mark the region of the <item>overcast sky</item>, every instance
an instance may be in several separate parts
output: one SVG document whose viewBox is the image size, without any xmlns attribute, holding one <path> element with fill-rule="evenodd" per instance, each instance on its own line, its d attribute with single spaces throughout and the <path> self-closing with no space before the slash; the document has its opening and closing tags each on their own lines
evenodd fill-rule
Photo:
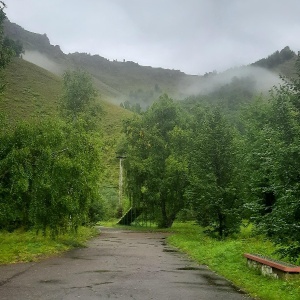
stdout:
<svg viewBox="0 0 300 300">
<path fill-rule="evenodd" d="M 64 53 L 83 52 L 99 55 L 109 59 L 128 60 L 136 62 L 143 65 L 173 69 L 178 69 L 188 74 L 202 74 L 215 70 L 219 72 L 232 67 L 248 64 L 267 56 L 288 45 L 294 51 L 300 50 L 300 0 L 294 0 L 84 0 L 4 0 L 7 6 L 6 13 L 8 18 L 15 23 L 30 31 L 42 34 L 46 33 L 52 45 L 59 45 Z"/>
</svg>

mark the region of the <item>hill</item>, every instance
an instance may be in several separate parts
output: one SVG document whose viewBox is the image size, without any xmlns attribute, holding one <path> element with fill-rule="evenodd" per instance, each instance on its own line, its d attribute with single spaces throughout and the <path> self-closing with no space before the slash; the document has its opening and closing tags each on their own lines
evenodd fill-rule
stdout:
<svg viewBox="0 0 300 300">
<path fill-rule="evenodd" d="M 134 99 L 136 94 L 142 97 L 144 101 L 143 106 L 147 106 L 162 93 L 167 93 L 173 96 L 177 96 L 178 86 L 182 79 L 190 76 L 176 70 L 171 70 L 141 66 L 137 63 L 130 61 L 110 61 L 105 58 L 98 55 L 92 55 L 85 53 L 80 53 L 64 54 L 58 45 L 51 45 L 49 40 L 46 34 L 40 34 L 29 32 L 16 24 L 6 21 L 4 27 L 6 35 L 15 40 L 21 41 L 24 47 L 25 51 L 24 59 L 34 63 L 60 76 L 64 70 L 80 68 L 90 73 L 93 77 L 95 85 L 99 90 L 104 98 L 118 104 L 130 98 Z"/>
<path fill-rule="evenodd" d="M 41 118 L 45 116 L 52 116 L 58 114 L 58 100 L 62 92 L 62 81 L 60 77 L 42 68 L 23 59 L 15 58 L 8 66 L 5 70 L 5 77 L 6 87 L 4 92 L 0 99 L 0 112 L 5 115 L 12 124 L 18 121 L 37 117 Z M 122 123 L 124 119 L 130 116 L 131 112 L 110 103 L 100 98 L 97 99 L 103 108 L 103 115 L 102 115 L 99 129 L 103 136 L 103 142 L 102 153 L 104 161 L 104 166 L 103 171 L 105 174 L 106 181 L 103 185 L 112 185 L 117 187 L 118 179 L 118 162 L 115 156 L 115 151 L 116 145 L 121 134 Z"/>
<path fill-rule="evenodd" d="M 58 45 L 51 45 L 47 35 L 29 32 L 16 24 L 6 21 L 4 26 L 5 32 L 12 39 L 21 41 L 25 49 L 24 59 L 42 67 L 59 76 L 67 69 L 82 69 L 91 74 L 95 86 L 99 91 L 103 99 L 126 108 L 137 110 L 144 109 L 152 104 L 161 94 L 166 93 L 173 98 L 181 100 L 193 97 L 208 96 L 209 101 L 213 98 L 218 98 L 218 102 L 231 98 L 231 92 L 234 88 L 234 105 L 230 104 L 230 108 L 238 107 L 240 94 L 243 102 L 250 101 L 254 95 L 266 92 L 273 86 L 281 82 L 278 74 L 289 77 L 294 76 L 296 54 L 287 47 L 249 65 L 230 69 L 222 73 L 212 72 L 199 76 L 188 75 L 177 70 L 168 70 L 160 68 L 154 68 L 147 66 L 141 66 L 137 63 L 129 61 L 111 61 L 98 55 L 92 55 L 85 53 L 77 53 L 64 54 Z"/>
<path fill-rule="evenodd" d="M 279 74 L 286 76 L 293 76 L 294 72 L 294 65 L 296 54 L 287 47 L 270 55 L 268 58 L 264 58 L 248 66 L 243 66 L 220 73 L 212 72 L 207 73 L 201 76 L 188 75 L 178 70 L 170 70 L 159 68 L 153 68 L 149 66 L 142 66 L 137 63 L 130 61 L 111 61 L 98 55 L 91 55 L 87 53 L 75 53 L 67 54 L 63 53 L 58 45 L 51 45 L 47 35 L 29 32 L 18 25 L 7 21 L 4 28 L 7 35 L 12 39 L 21 41 L 24 45 L 25 51 L 24 59 L 42 67 L 59 76 L 67 69 L 83 69 L 92 75 L 95 86 L 100 92 L 102 98 L 110 102 L 118 105 L 128 103 L 127 108 L 136 104 L 142 108 L 146 108 L 163 93 L 166 93 L 173 98 L 181 100 L 193 96 L 216 94 L 220 94 L 219 89 L 223 91 L 227 89 L 227 85 L 231 85 L 233 80 L 237 84 L 236 77 L 242 84 L 241 90 L 246 86 L 246 94 L 251 87 L 251 95 L 266 91 L 279 82 Z M 244 84 L 248 80 L 250 84 Z"/>
<path fill-rule="evenodd" d="M 267 69 L 274 72 L 282 75 L 288 77 L 293 77 L 295 74 L 295 65 L 297 57 L 296 53 L 291 50 L 288 46 L 287 46 L 280 51 L 276 51 L 272 54 L 267 57 L 268 58 L 263 58 L 259 60 L 252 64 L 250 65 L 252 66 L 256 66 Z"/>
<path fill-rule="evenodd" d="M 52 115 L 57 113 L 57 101 L 61 94 L 62 82 L 60 78 L 44 69 L 22 59 L 15 58 L 8 66 L 5 70 L 5 75 L 6 87 L 0 101 L 0 109 L 8 118 L 12 122 L 33 117 L 47 115 Z"/>
<path fill-rule="evenodd" d="M 1 98 L 0 105 L 0 110 L 13 122 L 16 120 L 24 119 L 46 115 L 54 115 L 58 113 L 58 100 L 62 93 L 62 78 L 38 66 L 23 59 L 15 58 L 8 66 L 5 70 L 5 77 L 6 87 Z M 104 131 L 109 135 L 119 131 L 122 118 L 130 115 L 130 113 L 118 106 L 116 106 L 99 97 L 98 100 L 103 107 L 104 113 L 102 127 L 109 129 Z"/>
</svg>

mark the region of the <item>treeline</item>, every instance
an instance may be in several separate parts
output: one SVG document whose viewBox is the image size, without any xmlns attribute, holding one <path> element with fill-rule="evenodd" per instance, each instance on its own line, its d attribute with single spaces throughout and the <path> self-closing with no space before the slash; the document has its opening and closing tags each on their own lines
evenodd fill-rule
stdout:
<svg viewBox="0 0 300 300">
<path fill-rule="evenodd" d="M 101 173 L 101 144 L 102 140 L 99 133 L 98 121 L 103 111 L 96 101 L 97 93 L 88 74 L 82 71 L 66 71 L 63 76 L 63 92 L 59 101 L 58 116 L 53 118 L 37 117 L 26 121 L 12 122 L 0 114 L 0 230 L 7 230 L 11 231 L 17 228 L 41 230 L 45 233 L 49 230 L 52 236 L 71 230 L 76 231 L 79 225 L 90 224 L 99 220 L 105 214 L 99 188 Z M 14 56 L 19 56 L 23 52 L 22 45 L 17 41 L 11 40 L 4 36 L 3 29 L 3 23 L 6 18 L 5 10 L 5 4 L 1 1 L 0 14 L 0 69 L 4 70 Z M 1 90 L 6 88 L 4 77 L 1 72 Z"/>
<path fill-rule="evenodd" d="M 5 86 L 5 84 L 3 81 L 3 76 L 2 72 L 11 61 L 13 57 L 19 57 L 24 51 L 23 52 L 23 47 L 20 41 L 15 41 L 5 36 L 3 28 L 3 24 L 7 17 L 4 11 L 6 7 L 5 2 L 4 4 L 1 0 L 0 5 L 0 80 L 1 78 L 0 87 L 0 93 L 2 93 Z"/>
<path fill-rule="evenodd" d="M 287 45 L 286 47 L 281 50 L 282 51 L 277 51 L 272 54 L 266 58 L 261 59 L 258 61 L 252 64 L 252 65 L 262 67 L 267 69 L 271 69 L 274 68 L 282 63 L 283 63 L 291 59 L 296 56 L 295 52 L 291 50 Z"/>
<path fill-rule="evenodd" d="M 197 220 L 211 234 L 222 238 L 239 231 L 244 221 L 253 222 L 258 233 L 263 233 L 281 247 L 282 254 L 294 259 L 300 254 L 300 187 L 300 69 L 298 56 L 298 80 L 283 81 L 282 86 L 273 88 L 268 97 L 259 97 L 251 103 L 240 107 L 234 118 L 219 106 L 206 105 L 190 102 L 188 106 L 174 101 L 165 95 L 153 104 L 144 114 L 136 116 L 124 124 L 124 132 L 126 139 L 122 151 L 127 153 L 124 162 L 126 173 L 126 188 L 129 199 L 134 207 L 142 207 L 146 213 L 157 221 L 160 227 L 170 227 L 176 218 L 184 212 L 189 212 L 190 217 Z"/>
</svg>

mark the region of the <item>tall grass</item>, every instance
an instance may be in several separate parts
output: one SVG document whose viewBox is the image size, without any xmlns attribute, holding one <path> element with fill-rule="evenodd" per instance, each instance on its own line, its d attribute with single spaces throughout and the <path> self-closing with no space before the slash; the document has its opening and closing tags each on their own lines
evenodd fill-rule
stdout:
<svg viewBox="0 0 300 300">
<path fill-rule="evenodd" d="M 44 237 L 41 233 L 36 235 L 36 232 L 30 231 L 17 230 L 11 233 L 3 231 L 0 231 L 0 264 L 8 264 L 22 262 L 38 261 L 42 258 L 44 258 L 61 253 L 75 247 L 83 247 L 86 245 L 86 241 L 99 233 L 95 228 L 80 227 L 77 233 L 70 233 L 58 236 L 56 239 L 51 239 L 49 235 Z"/>
</svg>

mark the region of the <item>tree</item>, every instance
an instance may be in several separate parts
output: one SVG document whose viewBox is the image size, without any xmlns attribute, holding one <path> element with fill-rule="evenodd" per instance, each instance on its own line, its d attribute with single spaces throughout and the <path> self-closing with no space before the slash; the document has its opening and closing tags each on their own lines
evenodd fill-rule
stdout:
<svg viewBox="0 0 300 300">
<path fill-rule="evenodd" d="M 184 191 L 187 180 L 187 164 L 185 152 L 187 143 L 183 117 L 178 105 L 165 94 L 157 101 L 141 116 L 136 116 L 125 123 L 124 130 L 127 140 L 125 167 L 126 173 L 127 192 L 132 202 L 133 206 L 142 207 L 150 212 L 155 217 L 158 222 L 159 227 L 171 227 L 179 211 L 184 208 Z"/>
<path fill-rule="evenodd" d="M 5 3 L 2 1 L 0 1 L 0 72 L 8 65 L 12 58 L 12 57 L 17 56 L 17 52 L 21 51 L 22 52 L 23 51 L 22 46 L 19 42 L 15 42 L 8 38 L 4 36 L 3 24 L 6 18 L 6 14 L 5 14 L 4 10 L 6 7 Z M 0 92 L 2 92 L 6 84 L 2 83 L 0 85 Z"/>
<path fill-rule="evenodd" d="M 247 168 L 249 175 L 249 186 L 256 196 L 250 206 L 252 208 L 253 216 L 259 231 L 265 234 L 277 244 L 279 245 L 280 251 L 284 256 L 289 256 L 293 259 L 297 259 L 300 253 L 300 236 L 299 232 L 300 224 L 299 184 L 300 174 L 300 107 L 299 103 L 300 87 L 299 83 L 300 77 L 300 69 L 298 64 L 298 78 L 289 80 L 284 80 L 282 86 L 274 88 L 270 95 L 269 103 L 263 113 L 258 113 L 254 114 L 251 123 L 246 126 L 246 146 L 245 151 L 249 152 L 245 156 Z M 258 112 L 262 110 L 257 109 Z"/>
<path fill-rule="evenodd" d="M 275 129 L 273 125 L 270 121 L 271 109 L 271 103 L 267 101 L 263 98 L 259 97 L 252 104 L 245 108 L 242 113 L 243 131 L 243 147 L 240 148 L 240 158 L 241 168 L 244 180 L 244 194 L 247 201 L 245 206 L 249 211 L 249 215 L 258 222 L 263 218 L 261 217 L 272 211 L 272 208 L 276 200 L 273 177 L 275 164 L 274 160 L 278 147 L 278 137 Z"/>
<path fill-rule="evenodd" d="M 69 124 L 57 119 L 53 120 L 47 119 L 34 122 L 25 122 L 18 124 L 12 129 L 7 126 L 1 127 L 0 134 L 0 228 L 13 229 L 22 226 L 26 228 L 33 227 L 45 231 L 49 227 L 53 236 L 57 235 L 60 231 L 75 230 L 80 225 L 88 221 L 90 207 L 96 202 L 100 203 L 99 187 L 100 165 L 99 146 L 91 134 L 87 134 L 84 130 L 80 131 Z"/>
<path fill-rule="evenodd" d="M 255 66 L 263 67 L 264 68 L 271 69 L 277 66 L 282 63 L 291 59 L 297 55 L 287 46 L 280 51 L 281 52 L 277 51 L 270 55 L 266 58 L 261 59 L 253 64 Z"/>
<path fill-rule="evenodd" d="M 19 40 L 15 41 L 7 37 L 5 37 L 3 41 L 3 46 L 8 49 L 11 49 L 13 52 L 15 57 L 20 57 L 24 52 L 22 43 Z"/>
<path fill-rule="evenodd" d="M 197 215 L 197 220 L 202 226 L 206 227 L 208 232 L 216 232 L 221 238 L 231 233 L 238 231 L 241 223 L 241 215 L 240 213 L 241 201 L 238 196 L 238 186 L 236 180 L 237 173 L 236 162 L 236 150 L 234 132 L 225 118 L 222 114 L 219 108 L 205 110 L 201 109 L 196 113 L 194 125 L 191 138 L 193 142 L 189 158 L 189 180 L 190 184 L 187 190 L 187 196 L 193 207 Z"/>
<path fill-rule="evenodd" d="M 61 101 L 61 108 L 64 115 L 72 120 L 78 120 L 83 117 L 87 123 L 91 118 L 96 116 L 101 110 L 100 104 L 96 104 L 96 100 L 97 92 L 93 85 L 92 79 L 86 72 L 79 70 L 75 71 L 66 71 L 63 75 L 63 88 L 64 92 Z"/>
</svg>

